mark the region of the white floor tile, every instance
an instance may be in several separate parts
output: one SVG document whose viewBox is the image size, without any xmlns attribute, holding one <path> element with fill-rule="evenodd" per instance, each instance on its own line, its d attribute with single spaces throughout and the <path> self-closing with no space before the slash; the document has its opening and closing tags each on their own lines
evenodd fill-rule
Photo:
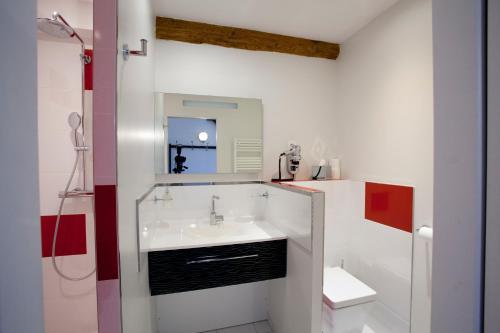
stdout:
<svg viewBox="0 0 500 333">
<path fill-rule="evenodd" d="M 268 322 L 269 321 L 263 321 L 255 323 L 254 322 L 254 326 L 257 333 L 272 333 L 272 330 Z"/>
<path fill-rule="evenodd" d="M 256 333 L 256 331 L 253 324 L 247 324 L 249 325 L 244 325 L 227 328 L 223 329 L 217 330 L 217 333 Z"/>
</svg>

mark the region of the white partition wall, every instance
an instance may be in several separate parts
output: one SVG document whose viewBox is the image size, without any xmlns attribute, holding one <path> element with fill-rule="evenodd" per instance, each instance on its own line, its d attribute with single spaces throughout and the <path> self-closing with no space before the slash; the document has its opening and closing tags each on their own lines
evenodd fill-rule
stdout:
<svg viewBox="0 0 500 333">
<path fill-rule="evenodd" d="M 120 49 L 125 42 L 134 50 L 140 48 L 140 38 L 148 39 L 148 55 L 144 57 L 131 56 L 127 61 L 123 59 L 121 52 L 115 54 L 118 58 L 117 69 L 117 139 L 118 197 L 118 231 L 120 262 L 121 305 L 122 327 L 123 333 L 156 333 L 153 304 L 149 294 L 147 269 L 137 273 L 137 256 L 135 218 L 135 201 L 154 181 L 154 118 L 153 69 L 154 41 L 154 17 L 150 1 L 118 0 L 118 45 Z"/>
<path fill-rule="evenodd" d="M 276 333 L 321 333 L 321 319 L 323 264 L 324 192 L 294 187 L 274 187 L 268 186 L 269 199 L 265 208 L 265 215 L 283 232 L 288 235 L 287 260 L 287 276 L 283 279 L 269 281 L 269 320 Z"/>
</svg>

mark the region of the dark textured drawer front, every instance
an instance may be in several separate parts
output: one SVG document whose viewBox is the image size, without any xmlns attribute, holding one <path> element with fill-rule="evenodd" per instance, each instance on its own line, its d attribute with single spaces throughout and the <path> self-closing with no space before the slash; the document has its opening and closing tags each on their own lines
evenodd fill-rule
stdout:
<svg viewBox="0 0 500 333">
<path fill-rule="evenodd" d="M 149 279 L 151 295 L 156 295 L 188 291 L 225 286 L 286 277 L 287 240 L 282 240 L 273 241 L 189 249 L 152 252 L 148 253 L 149 269 Z"/>
</svg>

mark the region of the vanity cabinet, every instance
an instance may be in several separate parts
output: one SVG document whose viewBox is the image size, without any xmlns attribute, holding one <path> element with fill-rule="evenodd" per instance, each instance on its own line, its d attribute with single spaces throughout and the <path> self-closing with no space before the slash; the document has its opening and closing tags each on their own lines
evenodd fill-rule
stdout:
<svg viewBox="0 0 500 333">
<path fill-rule="evenodd" d="M 287 239 L 250 243 L 174 250 L 148 252 L 149 272 L 149 280 L 151 296 L 233 285 L 273 279 L 285 277 L 287 269 Z"/>
</svg>

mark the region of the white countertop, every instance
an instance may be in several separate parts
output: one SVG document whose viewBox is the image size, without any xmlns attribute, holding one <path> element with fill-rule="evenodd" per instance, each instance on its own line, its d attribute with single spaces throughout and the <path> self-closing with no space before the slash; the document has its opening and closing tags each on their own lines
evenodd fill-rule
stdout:
<svg viewBox="0 0 500 333">
<path fill-rule="evenodd" d="M 209 219 L 191 219 L 160 221 L 156 221 L 143 228 L 140 232 L 140 252 L 146 252 L 205 247 L 247 243 L 285 239 L 287 238 L 285 234 L 280 231 L 269 222 L 255 220 L 251 217 L 242 217 L 237 219 L 226 219 L 221 225 L 209 225 Z"/>
</svg>

